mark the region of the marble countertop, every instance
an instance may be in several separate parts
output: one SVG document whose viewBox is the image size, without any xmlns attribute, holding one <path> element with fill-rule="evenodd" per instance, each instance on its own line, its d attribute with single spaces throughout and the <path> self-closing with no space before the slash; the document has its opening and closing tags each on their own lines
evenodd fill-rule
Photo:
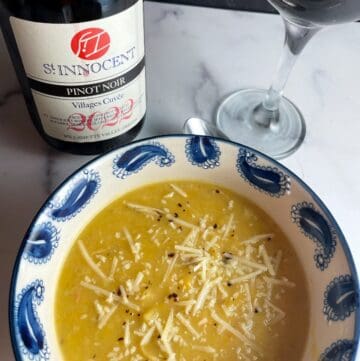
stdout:
<svg viewBox="0 0 360 361">
<path fill-rule="evenodd" d="M 283 38 L 283 26 L 279 16 L 156 3 L 146 3 L 145 8 L 147 67 L 148 110 L 146 123 L 138 138 L 161 134 L 181 132 L 181 126 L 186 118 L 195 115 L 211 120 L 220 99 L 237 89 L 250 86 L 267 87 L 274 72 L 281 49 Z M 296 153 L 282 162 L 305 181 L 318 194 L 333 213 L 348 240 L 358 267 L 360 267 L 360 246 L 359 232 L 356 225 L 360 218 L 360 163 L 358 159 L 360 152 L 360 98 L 359 93 L 360 65 L 360 24 L 349 24 L 324 29 L 310 43 L 297 63 L 286 88 L 286 95 L 297 104 L 302 111 L 307 123 L 307 134 L 304 144 Z M 67 176 L 91 158 L 60 153 L 48 147 L 37 133 L 30 120 L 2 39 L 0 38 L 0 270 L 2 289 L 0 295 L 0 361 L 13 360 L 8 331 L 7 310 L 9 284 L 14 260 L 23 236 L 35 213 L 52 190 Z"/>
</svg>

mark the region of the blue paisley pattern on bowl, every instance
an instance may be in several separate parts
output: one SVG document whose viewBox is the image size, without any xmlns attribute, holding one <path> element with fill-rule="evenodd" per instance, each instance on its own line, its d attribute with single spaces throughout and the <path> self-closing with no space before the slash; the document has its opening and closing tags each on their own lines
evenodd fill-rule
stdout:
<svg viewBox="0 0 360 361">
<path fill-rule="evenodd" d="M 46 263 L 51 257 L 58 245 L 59 241 L 59 232 L 55 226 L 50 222 L 43 222 L 43 223 L 35 225 L 31 230 L 28 237 L 26 237 L 26 245 L 24 251 L 23 257 L 30 262 L 36 264 Z"/>
<path fill-rule="evenodd" d="M 99 190 L 101 182 L 99 173 L 95 171 L 85 169 L 79 175 L 74 178 L 74 180 L 67 185 L 65 194 L 59 194 L 49 203 L 50 215 L 54 220 L 61 221 L 66 221 L 77 215 L 90 201 Z"/>
<path fill-rule="evenodd" d="M 355 310 L 358 306 L 359 299 L 358 290 L 355 289 L 355 285 L 353 279 L 351 275 L 342 275 L 337 277 L 328 285 L 324 294 L 324 306 L 323 311 L 326 316 L 328 320 L 335 321 L 343 320 L 351 315 Z"/>
<path fill-rule="evenodd" d="M 49 360 L 50 355 L 45 338 L 45 333 L 44 331 L 36 310 L 36 306 L 40 305 L 44 298 L 44 293 L 45 289 L 42 280 L 36 280 L 21 291 L 17 298 L 17 302 L 15 306 L 15 317 L 16 335 L 21 346 L 21 352 L 30 360 L 38 361 Z"/>
<path fill-rule="evenodd" d="M 331 344 L 331 346 L 327 348 L 321 356 L 320 355 L 319 361 L 351 361 L 353 360 L 354 352 L 354 343 L 352 340 L 348 340 L 344 339 L 345 340 L 340 340 Z"/>
<path fill-rule="evenodd" d="M 215 140 L 205 136 L 193 136 L 186 140 L 185 150 L 187 158 L 191 164 L 206 169 L 218 167 L 220 165 L 219 161 L 221 153 L 220 149 Z"/>
<path fill-rule="evenodd" d="M 154 142 L 146 144 L 138 145 L 130 149 L 119 155 L 114 159 L 113 164 L 113 174 L 118 178 L 123 179 L 129 176 L 129 175 L 137 173 L 141 170 L 153 160 L 159 167 L 170 166 L 175 162 L 175 158 L 173 154 L 163 145 L 157 142 Z"/>
<path fill-rule="evenodd" d="M 336 232 L 323 215 L 322 215 L 317 211 L 312 203 L 303 202 L 292 206 L 291 215 L 293 222 L 297 224 L 305 236 L 314 241 L 316 245 L 314 260 L 317 268 L 318 268 L 322 271 L 327 268 L 336 250 L 337 239 Z"/>
<path fill-rule="evenodd" d="M 288 192 L 290 192 L 291 183 L 290 182 L 290 177 L 275 167 L 257 165 L 258 157 L 253 153 L 249 152 L 246 148 L 240 147 L 239 149 L 236 166 L 239 173 L 244 180 L 257 189 L 270 195 L 276 197 L 282 196 Z"/>
</svg>

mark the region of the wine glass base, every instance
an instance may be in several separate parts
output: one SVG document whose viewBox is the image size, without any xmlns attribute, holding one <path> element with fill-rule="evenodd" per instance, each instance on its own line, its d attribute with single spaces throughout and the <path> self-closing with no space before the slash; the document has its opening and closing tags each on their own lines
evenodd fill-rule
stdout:
<svg viewBox="0 0 360 361">
<path fill-rule="evenodd" d="M 233 93 L 222 102 L 217 111 L 216 118 L 216 123 L 220 130 L 228 136 L 233 141 L 249 146 L 266 154 L 276 159 L 280 159 L 290 155 L 297 150 L 305 138 L 306 128 L 304 120 L 302 115 L 298 109 L 291 101 L 282 96 L 279 107 L 279 116 L 277 122 L 271 122 L 270 126 L 258 125 L 253 118 L 253 111 L 265 98 L 267 91 L 259 89 L 245 89 Z"/>
</svg>

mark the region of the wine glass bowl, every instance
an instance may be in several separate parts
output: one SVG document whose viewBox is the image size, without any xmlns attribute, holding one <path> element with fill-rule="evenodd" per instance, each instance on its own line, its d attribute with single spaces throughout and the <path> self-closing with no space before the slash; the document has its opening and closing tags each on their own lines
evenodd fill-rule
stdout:
<svg viewBox="0 0 360 361">
<path fill-rule="evenodd" d="M 282 16 L 293 22 L 307 26 L 321 26 L 319 27 L 330 25 L 350 22 L 358 20 L 360 11 L 360 2 L 357 0 L 269 0 L 267 1 L 280 12 Z"/>
<path fill-rule="evenodd" d="M 280 13 L 284 21 L 285 27 L 285 39 L 284 48 L 275 78 L 268 90 L 256 89 L 242 89 L 228 96 L 220 105 L 216 114 L 216 124 L 230 139 L 250 146 L 267 154 L 277 159 L 281 159 L 295 152 L 300 146 L 305 138 L 306 128 L 304 119 L 299 109 L 288 99 L 282 96 L 283 91 L 291 71 L 303 49 L 313 36 L 325 26 L 340 23 L 349 22 L 360 19 L 360 0 L 268 0 Z"/>
</svg>

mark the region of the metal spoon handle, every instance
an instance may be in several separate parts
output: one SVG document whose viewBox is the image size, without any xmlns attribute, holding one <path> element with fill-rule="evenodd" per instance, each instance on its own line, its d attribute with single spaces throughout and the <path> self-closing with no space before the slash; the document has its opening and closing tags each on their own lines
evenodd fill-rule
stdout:
<svg viewBox="0 0 360 361">
<path fill-rule="evenodd" d="M 228 140 L 229 138 L 219 129 L 214 125 L 211 123 L 200 118 L 192 117 L 188 119 L 184 122 L 183 129 L 183 133 L 188 134 L 201 135 L 205 135 L 223 138 Z"/>
</svg>

